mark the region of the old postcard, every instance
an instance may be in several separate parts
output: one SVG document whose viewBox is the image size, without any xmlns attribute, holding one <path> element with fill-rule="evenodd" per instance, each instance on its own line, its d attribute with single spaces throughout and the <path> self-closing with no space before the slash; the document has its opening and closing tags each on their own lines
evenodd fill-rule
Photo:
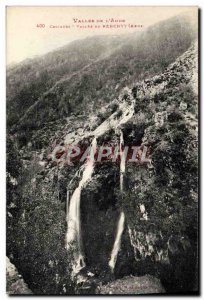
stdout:
<svg viewBox="0 0 204 300">
<path fill-rule="evenodd" d="M 198 220 L 198 24 L 198 7 L 111 7 L 9 6 L 7 10 L 7 204 L 7 294 L 60 295 L 93 295 L 194 294 L 199 293 Z"/>
</svg>

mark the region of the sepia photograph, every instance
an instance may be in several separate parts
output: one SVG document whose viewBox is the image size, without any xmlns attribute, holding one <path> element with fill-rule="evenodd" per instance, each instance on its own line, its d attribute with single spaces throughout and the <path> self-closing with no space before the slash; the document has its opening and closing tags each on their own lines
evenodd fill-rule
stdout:
<svg viewBox="0 0 204 300">
<path fill-rule="evenodd" d="M 124 295 L 199 295 L 199 65 L 199 10 L 197 6 L 6 6 L 6 13 L 6 259 L 6 294 L 11 295 Z"/>
</svg>

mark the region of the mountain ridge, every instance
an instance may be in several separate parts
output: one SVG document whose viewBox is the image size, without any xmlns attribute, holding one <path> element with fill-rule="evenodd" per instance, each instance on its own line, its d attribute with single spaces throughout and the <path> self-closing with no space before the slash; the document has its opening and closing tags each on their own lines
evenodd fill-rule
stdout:
<svg viewBox="0 0 204 300">
<path fill-rule="evenodd" d="M 43 114 L 40 118 L 41 111 L 46 111 L 46 105 L 49 103 L 50 110 L 55 109 L 55 115 L 48 111 L 46 118 L 52 120 L 66 116 L 69 116 L 70 110 L 76 111 L 82 109 L 84 110 L 97 109 L 97 103 L 100 99 L 102 103 L 113 100 L 113 93 L 115 93 L 115 88 L 118 84 L 116 91 L 117 93 L 127 83 L 131 81 L 134 82 L 141 72 L 148 68 L 148 72 L 156 65 L 160 64 L 162 69 L 169 64 L 168 60 L 163 67 L 162 66 L 162 54 L 164 59 L 166 56 L 173 55 L 172 62 L 179 53 L 179 47 L 184 48 L 187 40 L 188 46 L 190 46 L 189 40 L 193 37 L 185 17 L 183 21 L 173 18 L 174 22 L 172 26 L 172 37 L 168 36 L 171 43 L 174 36 L 173 29 L 178 31 L 178 45 L 171 49 L 172 54 L 166 52 L 169 47 L 164 47 L 163 51 L 157 47 L 162 47 L 162 34 L 155 36 L 155 40 L 151 40 L 154 35 L 154 26 L 143 33 L 136 36 L 136 40 L 127 37 L 122 39 L 128 42 L 129 46 L 124 42 L 120 43 L 119 47 L 121 51 L 117 50 L 108 58 L 97 61 L 91 62 L 91 65 L 86 63 L 73 74 L 68 75 L 68 82 L 62 77 L 43 93 L 40 98 L 35 100 L 33 110 L 31 105 L 29 105 L 29 115 L 27 119 L 31 118 L 36 119 L 33 123 L 40 124 L 45 117 Z M 28 104 L 35 96 L 35 90 L 31 85 L 28 91 L 20 92 L 19 96 L 15 93 L 14 99 L 16 103 L 13 108 L 15 113 L 12 113 L 11 107 L 8 111 L 8 124 L 10 124 L 9 115 L 14 115 L 15 124 L 19 123 L 18 127 L 24 126 L 24 122 L 29 129 L 29 122 L 24 115 L 23 120 L 25 121 L 21 124 L 17 119 L 16 111 L 20 112 L 20 120 L 25 111 Z M 37 78 L 38 89 L 37 98 L 40 91 L 45 88 L 46 82 L 49 77 L 46 71 L 39 83 Z M 170 21 L 155 26 L 161 29 L 165 37 L 165 23 L 168 31 L 169 29 L 168 25 Z M 152 46 L 147 50 L 147 54 L 142 54 L 145 50 L 144 40 L 149 39 Z M 159 55 L 155 62 L 151 63 L 151 58 L 153 49 Z M 139 46 L 135 46 L 138 53 L 140 62 L 138 63 L 135 59 L 137 59 L 137 53 L 134 49 L 137 38 Z M 92 37 L 94 48 L 91 45 L 89 48 L 95 51 L 95 41 Z M 49 78 L 48 84 L 57 80 Z M 131 70 L 137 66 L 139 72 Z M 23 99 L 18 97 L 24 92 Z M 9 80 L 8 82 L 8 92 L 10 89 Z M 16 108 L 18 101 L 20 106 Z M 156 68 L 153 73 L 158 72 Z M 98 36 L 98 41 L 102 38 Z M 84 43 L 82 40 L 78 43 Z M 29 95 L 32 90 L 32 96 Z M 176 54 L 172 53 L 176 50 Z M 52 53 L 47 56 L 54 55 Z M 121 61 L 120 57 L 124 57 Z M 35 116 L 37 113 L 38 119 Z M 107 38 L 111 40 L 112 37 Z M 150 58 L 147 60 L 149 54 Z M 81 70 L 84 68 L 85 72 Z M 145 77 L 148 75 L 141 75 Z M 164 55 L 161 52 L 164 51 Z M 113 82 L 112 78 L 115 78 Z M 93 66 L 93 68 L 88 67 Z M 106 85 L 104 86 L 105 81 Z"/>
</svg>

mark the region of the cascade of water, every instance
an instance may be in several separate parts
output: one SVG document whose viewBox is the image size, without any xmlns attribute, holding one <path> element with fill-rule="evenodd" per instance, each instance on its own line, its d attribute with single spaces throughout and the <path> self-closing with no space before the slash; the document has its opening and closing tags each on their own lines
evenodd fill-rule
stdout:
<svg viewBox="0 0 204 300">
<path fill-rule="evenodd" d="M 67 222 L 66 245 L 66 249 L 69 250 L 74 244 L 74 256 L 73 273 L 75 274 L 79 272 L 85 265 L 85 263 L 82 246 L 81 233 L 80 207 L 81 193 L 82 189 L 86 183 L 90 180 L 93 172 L 94 166 L 94 155 L 96 151 L 97 142 L 96 138 L 94 138 L 91 145 L 90 154 L 90 159 L 85 163 L 83 175 L 81 180 L 78 186 L 75 190 L 70 200 L 69 209 L 67 209 Z"/>
<path fill-rule="evenodd" d="M 117 232 L 116 237 L 113 248 L 111 254 L 111 258 L 109 262 L 109 266 L 110 266 L 112 273 L 114 270 L 117 258 L 118 253 L 120 249 L 121 243 L 121 239 L 124 228 L 125 220 L 125 216 L 124 212 L 121 212 L 120 215 L 118 224 L 117 228 Z"/>
<path fill-rule="evenodd" d="M 124 180 L 125 168 L 125 157 L 126 156 L 122 155 L 120 157 L 121 161 L 120 159 L 120 190 L 123 191 Z M 124 143 L 124 139 L 122 130 L 121 129 L 120 140 L 120 153 L 122 154 Z"/>
<path fill-rule="evenodd" d="M 112 273 L 114 270 L 117 259 L 118 253 L 120 249 L 121 245 L 122 234 L 123 234 L 125 222 L 125 215 L 123 211 L 120 214 L 119 220 L 118 222 L 116 238 L 114 244 L 111 254 L 111 259 L 110 257 L 109 265 L 111 269 Z M 120 189 L 122 193 L 123 191 L 124 183 L 125 165 L 125 157 L 122 153 L 124 142 L 123 133 L 121 129 L 120 140 L 120 152 L 121 154 L 120 159 L 121 157 L 120 166 Z"/>
</svg>

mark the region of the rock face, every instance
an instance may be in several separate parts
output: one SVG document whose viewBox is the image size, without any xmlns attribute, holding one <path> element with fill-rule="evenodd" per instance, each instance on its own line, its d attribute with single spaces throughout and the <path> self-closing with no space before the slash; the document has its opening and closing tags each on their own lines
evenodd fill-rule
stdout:
<svg viewBox="0 0 204 300">
<path fill-rule="evenodd" d="M 147 275 L 146 276 L 136 277 L 132 276 L 128 276 L 109 283 L 98 288 L 97 291 L 99 294 L 120 295 L 133 295 L 154 294 L 160 294 L 165 293 L 165 291 L 160 282 L 157 278 Z"/>
<path fill-rule="evenodd" d="M 21 276 L 18 272 L 15 267 L 10 261 L 8 257 L 6 257 L 6 274 L 7 286 L 6 290 L 9 295 L 19 295 L 23 294 L 25 295 L 32 294 L 32 291 L 30 290 L 25 282 Z"/>
<path fill-rule="evenodd" d="M 44 106 L 49 100 L 58 101 L 55 97 L 61 85 L 70 81 L 76 86 L 79 79 L 77 74 L 70 78 L 65 78 L 56 84 L 51 92 L 46 93 L 25 112 L 19 112 L 23 119 L 18 130 L 11 126 L 10 136 L 13 147 L 9 156 L 8 185 L 10 193 L 7 210 L 8 242 L 8 253 L 13 255 L 15 264 L 35 294 L 71 294 L 75 293 L 128 294 L 159 293 L 168 292 L 180 292 L 197 291 L 195 285 L 197 253 L 197 204 L 198 182 L 198 97 L 196 85 L 197 79 L 197 46 L 187 32 L 186 43 L 176 41 L 176 45 L 185 45 L 184 49 L 175 50 L 170 58 L 167 52 L 166 67 L 158 65 L 155 61 L 157 71 L 142 74 L 137 80 L 127 75 L 124 82 L 117 85 L 118 96 L 111 94 L 110 103 L 106 104 L 100 98 L 99 88 L 95 89 L 99 98 L 96 106 L 102 106 L 96 116 L 91 106 L 83 111 L 84 115 L 69 115 L 59 120 L 50 120 L 54 112 L 50 112 L 47 124 L 42 128 L 30 126 L 28 132 L 23 129 L 28 120 L 35 122 L 31 117 L 40 104 L 43 118 L 47 111 Z M 78 276 L 82 279 L 71 280 L 71 263 L 75 254 L 65 248 L 67 199 L 73 195 L 82 179 L 83 170 L 82 164 L 77 161 L 72 166 L 64 163 L 63 147 L 67 144 L 89 145 L 93 139 L 97 137 L 97 145 L 118 144 L 120 140 L 120 131 L 123 131 L 124 145 L 147 147 L 150 159 L 148 164 L 127 163 L 123 180 L 124 190 L 120 190 L 120 168 L 118 163 L 107 162 L 95 163 L 90 179 L 80 191 L 80 213 L 76 213 L 80 220 L 81 227 L 80 236 L 84 255 L 85 267 Z M 115 267 L 111 274 L 108 265 L 117 232 L 118 219 L 122 210 L 125 215 L 125 223 Z M 84 92 L 87 102 L 89 98 L 89 86 Z M 58 160 L 52 161 L 53 153 L 58 153 Z M 64 103 L 67 97 L 59 91 L 58 98 L 62 96 Z M 18 184 L 13 184 L 10 178 L 15 178 Z M 154 32 L 150 30 L 147 42 Z M 83 72 L 82 82 L 85 71 L 91 71 L 90 66 Z M 108 81 L 106 89 L 111 85 L 113 81 Z M 13 166 L 18 166 L 17 170 L 13 174 Z M 130 54 L 134 57 L 133 48 Z M 174 45 L 174 39 L 169 43 Z M 22 134 L 26 135 L 25 141 Z"/>
<path fill-rule="evenodd" d="M 141 143 L 141 135 L 143 144 L 152 148 L 152 165 L 148 167 L 128 164 L 126 176 L 126 194 L 123 201 L 119 200 L 117 194 L 119 178 L 113 175 L 119 171 L 111 165 L 101 166 L 95 170 L 90 189 L 87 187 L 82 196 L 82 225 L 84 229 L 84 243 L 87 255 L 88 265 L 94 267 L 100 265 L 99 269 L 103 266 L 107 265 L 114 239 L 117 221 L 120 207 L 123 207 L 126 214 L 126 229 L 123 235 L 122 244 L 115 270 L 116 278 L 130 274 L 141 275 L 147 274 L 158 275 L 169 293 L 174 285 L 175 291 L 194 289 L 191 279 L 195 275 L 196 255 L 196 227 L 188 221 L 189 209 L 196 212 L 195 196 L 197 192 L 196 177 L 196 153 L 187 149 L 196 149 L 197 135 L 197 97 L 192 88 L 192 79 L 195 72 L 196 62 L 197 45 L 195 45 L 182 56 L 162 74 L 137 84 L 137 95 L 135 105 L 136 114 L 130 121 L 131 131 L 125 126 L 123 127 L 126 143 L 130 144 L 133 138 Z M 126 99 L 131 102 L 133 97 L 131 89 L 125 91 Z M 194 177 L 189 183 L 191 190 L 190 195 L 187 188 L 188 182 L 187 178 Z M 115 189 L 106 190 L 107 180 Z M 145 100 L 147 107 L 142 109 L 143 117 L 140 110 Z M 156 103 L 157 104 L 156 113 L 152 107 Z M 187 116 L 191 113 L 191 121 L 189 122 Z M 143 134 L 139 133 L 143 124 Z M 179 137 L 180 133 L 183 140 L 182 144 Z M 153 121 L 148 122 L 150 115 Z M 195 213 L 193 219 L 197 222 Z M 188 266 L 190 258 L 191 267 Z M 188 172 L 193 172 L 189 177 Z M 188 232 L 191 227 L 192 233 Z M 111 208 L 116 205 L 115 210 Z"/>
</svg>

